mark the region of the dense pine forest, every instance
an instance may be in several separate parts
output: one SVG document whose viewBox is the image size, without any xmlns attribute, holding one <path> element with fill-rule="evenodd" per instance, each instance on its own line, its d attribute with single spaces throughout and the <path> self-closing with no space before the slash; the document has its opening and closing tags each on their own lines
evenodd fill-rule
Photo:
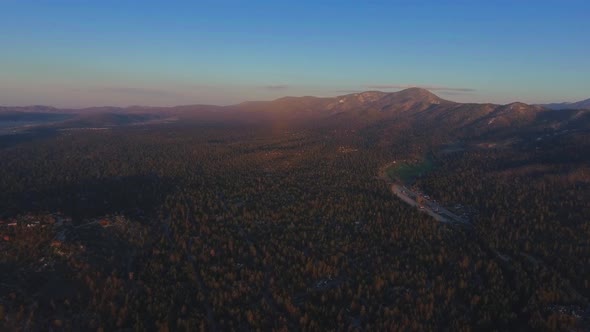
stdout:
<svg viewBox="0 0 590 332">
<path fill-rule="evenodd" d="M 115 127 L 104 130 L 73 130 L 8 142 L 0 151 L 0 325 L 3 330 L 113 330 L 202 331 L 257 330 L 467 331 L 472 330 L 582 330 L 590 325 L 590 249 L 589 158 L 590 136 L 583 132 L 536 144 L 523 142 L 506 147 L 482 147 L 481 142 L 451 146 L 433 143 L 437 138 L 400 127 L 385 139 L 375 139 L 374 131 L 346 128 L 284 128 L 159 124 L 148 126 Z M 403 181 L 469 217 L 469 224 L 441 223 L 396 198 L 378 174 L 379 168 L 395 159 L 417 164 L 426 158 L 432 161 L 433 169 Z"/>
</svg>

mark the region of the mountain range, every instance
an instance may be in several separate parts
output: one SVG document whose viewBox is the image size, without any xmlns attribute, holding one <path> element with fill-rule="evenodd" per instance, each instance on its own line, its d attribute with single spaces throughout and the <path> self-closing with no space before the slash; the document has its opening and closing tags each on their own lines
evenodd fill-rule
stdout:
<svg viewBox="0 0 590 332">
<path fill-rule="evenodd" d="M 556 111 L 548 105 L 530 105 L 518 102 L 505 105 L 468 103 L 459 103 L 443 99 L 425 89 L 419 88 L 410 88 L 396 92 L 369 91 L 332 97 L 285 97 L 270 101 L 256 101 L 227 106 L 203 105 L 192 105 L 169 107 L 147 107 L 143 106 L 121 107 L 98 107 L 78 109 L 62 109 L 45 106 L 17 107 L 0 107 L 0 123 L 23 122 L 69 128 L 108 127 L 157 122 L 199 122 L 205 124 L 239 124 L 284 126 L 306 126 L 362 128 L 380 128 L 379 130 L 397 130 L 407 128 L 471 136 L 500 131 L 508 131 L 532 127 L 557 129 L 590 128 L 590 110 L 577 109 L 585 102 L 568 104 L 567 111 Z"/>
</svg>

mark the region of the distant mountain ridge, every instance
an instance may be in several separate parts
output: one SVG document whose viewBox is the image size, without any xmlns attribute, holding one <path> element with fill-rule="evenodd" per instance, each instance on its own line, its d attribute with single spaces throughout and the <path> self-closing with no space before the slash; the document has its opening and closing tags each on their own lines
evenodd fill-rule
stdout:
<svg viewBox="0 0 590 332">
<path fill-rule="evenodd" d="M 590 109 L 590 98 L 581 101 L 569 103 L 568 102 L 558 103 L 540 104 L 540 106 L 542 106 L 546 108 L 554 110 L 573 109 Z"/>
<path fill-rule="evenodd" d="M 500 130 L 513 130 L 533 125 L 555 128 L 570 126 L 574 117 L 580 125 L 588 122 L 589 112 L 584 111 L 559 115 L 547 115 L 547 106 L 531 105 L 517 102 L 505 105 L 468 103 L 459 103 L 443 99 L 429 91 L 421 88 L 409 88 L 395 92 L 368 91 L 331 97 L 284 97 L 269 101 L 253 101 L 227 106 L 201 105 L 191 105 L 168 107 L 133 106 L 127 107 L 95 107 L 79 109 L 62 109 L 45 106 L 15 107 L 0 107 L 0 114 L 10 114 L 11 118 L 16 120 L 20 117 L 30 119 L 34 114 L 42 121 L 44 113 L 68 115 L 68 120 L 53 126 L 72 127 L 111 127 L 165 121 L 196 122 L 204 124 L 254 124 L 259 125 L 270 124 L 276 127 L 301 126 L 343 126 L 351 128 L 360 128 L 373 126 L 379 123 L 381 128 L 422 128 L 422 130 L 431 131 L 478 134 Z"/>
<path fill-rule="evenodd" d="M 106 106 L 79 108 L 62 108 L 41 105 L 21 106 L 0 106 L 0 113 L 5 112 L 65 113 L 107 113 L 157 111 L 187 111 L 193 109 L 201 110 L 214 108 L 218 110 L 239 109 L 248 110 L 257 109 L 261 110 L 283 106 L 302 109 L 323 107 L 329 109 L 344 109 L 354 107 L 368 108 L 382 106 L 385 110 L 391 106 L 405 104 L 455 104 L 459 103 L 442 99 L 426 89 L 416 87 L 394 92 L 368 91 L 331 97 L 304 96 L 300 97 L 288 96 L 268 101 L 248 101 L 233 105 L 222 106 L 202 104 L 171 106 L 130 106 L 126 107 Z"/>
</svg>

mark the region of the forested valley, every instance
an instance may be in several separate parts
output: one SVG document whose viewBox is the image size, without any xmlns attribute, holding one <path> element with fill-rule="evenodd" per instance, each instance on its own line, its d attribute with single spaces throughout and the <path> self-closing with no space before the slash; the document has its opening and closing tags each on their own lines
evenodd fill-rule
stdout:
<svg viewBox="0 0 590 332">
<path fill-rule="evenodd" d="M 346 128 L 311 128 L 222 127 L 165 124 L 152 126 L 123 127 L 97 131 L 68 131 L 0 149 L 0 270 L 0 326 L 6 330 L 157 330 L 161 331 L 290 330 L 499 330 L 543 330 L 582 329 L 589 327 L 590 247 L 588 154 L 578 152 L 590 146 L 587 134 L 571 135 L 541 148 L 522 144 L 509 148 L 450 148 L 433 145 L 419 133 L 401 130 L 383 144 L 365 131 Z M 435 168 L 409 182 L 451 207 L 457 205 L 468 210 L 471 226 L 441 223 L 392 196 L 387 184 L 377 177 L 378 168 L 394 160 L 418 161 L 429 154 Z"/>
</svg>

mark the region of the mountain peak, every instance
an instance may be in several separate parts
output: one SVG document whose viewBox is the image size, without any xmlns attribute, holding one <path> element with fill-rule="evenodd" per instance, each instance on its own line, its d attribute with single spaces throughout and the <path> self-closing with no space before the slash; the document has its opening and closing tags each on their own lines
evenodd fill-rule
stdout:
<svg viewBox="0 0 590 332">
<path fill-rule="evenodd" d="M 504 105 L 502 105 L 498 108 L 501 110 L 506 111 L 527 112 L 532 111 L 539 111 L 543 109 L 542 107 L 535 105 L 530 105 L 525 103 L 519 102 L 515 102 Z"/>
<path fill-rule="evenodd" d="M 437 96 L 426 89 L 422 88 L 414 87 L 395 92 L 389 93 L 383 98 L 383 102 L 389 107 L 389 105 L 405 105 L 404 109 L 405 108 L 416 108 L 415 105 L 422 105 L 418 108 L 420 108 L 434 104 L 439 104 L 449 102 Z"/>
<path fill-rule="evenodd" d="M 431 92 L 427 89 L 419 87 L 411 87 L 404 89 L 397 92 L 402 92 L 423 93 L 429 93 Z"/>
<path fill-rule="evenodd" d="M 402 97 L 407 97 L 415 99 L 441 100 L 439 97 L 428 90 L 423 88 L 417 87 L 411 87 L 413 88 L 409 88 L 396 92 L 392 93 Z"/>
</svg>

